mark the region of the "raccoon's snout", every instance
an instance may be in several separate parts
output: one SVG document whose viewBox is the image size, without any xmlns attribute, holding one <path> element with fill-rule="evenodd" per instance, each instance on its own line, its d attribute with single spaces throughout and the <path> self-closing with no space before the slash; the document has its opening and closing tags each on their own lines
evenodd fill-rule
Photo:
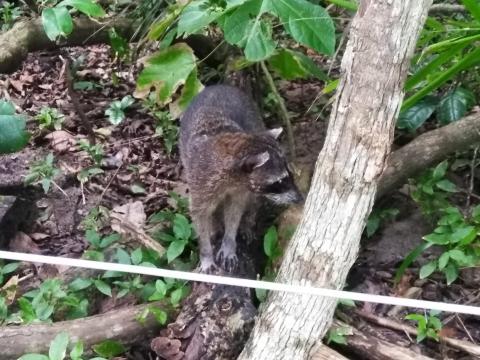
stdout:
<svg viewBox="0 0 480 360">
<path fill-rule="evenodd" d="M 303 202 L 304 199 L 301 193 L 296 189 L 293 189 L 282 193 L 274 194 L 265 194 L 265 197 L 270 200 L 277 204 L 285 204 L 283 205 L 290 204 L 299 203 Z"/>
</svg>

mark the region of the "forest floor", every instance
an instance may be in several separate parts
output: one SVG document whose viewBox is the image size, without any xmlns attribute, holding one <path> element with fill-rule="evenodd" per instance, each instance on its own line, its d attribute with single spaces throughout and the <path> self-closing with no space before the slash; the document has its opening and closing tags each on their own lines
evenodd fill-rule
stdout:
<svg viewBox="0 0 480 360">
<path fill-rule="evenodd" d="M 101 213 L 102 209 L 124 214 L 126 220 L 139 225 L 136 229 L 123 230 L 131 235 L 130 241 L 135 242 L 148 227 L 147 218 L 161 210 L 175 208 L 176 202 L 172 200 L 171 191 L 186 197 L 188 193 L 182 178 L 177 146 L 169 153 L 160 135 L 156 131 L 158 119 L 138 101 L 125 110 L 125 119 L 115 127 L 106 119 L 105 111 L 113 100 L 119 100 L 135 91 L 135 74 L 130 71 L 130 67 L 112 62 L 108 46 L 95 46 L 66 49 L 74 59 L 83 59 L 76 75 L 76 81 L 85 87 L 76 91 L 87 118 L 95 130 L 97 142 L 103 149 L 101 156 L 101 173 L 92 175 L 82 187 L 77 177 L 80 171 L 95 165 L 90 153 L 78 147 L 78 141 L 87 138 L 87 134 L 68 96 L 65 78 L 65 64 L 58 51 L 31 53 L 18 71 L 9 75 L 0 75 L 0 97 L 11 100 L 20 112 L 28 115 L 28 127 L 33 135 L 29 147 L 16 154 L 0 157 L 0 184 L 10 189 L 21 189 L 32 163 L 43 159 L 51 151 L 55 157 L 55 164 L 61 171 L 47 195 L 39 190 L 30 195 L 13 190 L 9 195 L 22 197 L 31 196 L 31 216 L 27 218 L 24 210 L 19 214 L 18 230 L 0 241 L 0 247 L 14 251 L 73 257 L 79 258 L 90 246 L 85 237 L 86 222 L 93 221 L 103 234 L 109 233 L 112 225 Z M 435 249 L 425 252 L 406 273 L 398 284 L 393 281 L 396 270 L 407 254 L 421 242 L 421 237 L 432 231 L 433 225 L 428 223 L 406 191 L 399 191 L 381 200 L 378 207 L 399 209 L 397 216 L 383 223 L 373 236 L 364 238 L 359 256 L 348 280 L 348 290 L 384 295 L 407 296 L 428 300 L 478 305 L 480 301 L 479 271 L 464 271 L 457 282 L 447 287 L 442 276 L 433 276 L 424 280 L 418 280 L 418 270 L 435 253 Z M 320 83 L 305 81 L 279 83 L 280 92 L 286 101 L 293 122 L 297 154 L 296 167 L 310 174 L 326 133 L 328 113 L 326 104 L 315 103 L 315 97 L 321 90 Z M 379 338 L 434 358 L 472 358 L 464 352 L 433 340 L 416 343 L 415 336 L 370 322 L 365 313 L 388 319 L 393 323 L 404 323 L 404 315 L 415 312 L 410 309 L 367 303 L 357 305 L 356 309 L 343 307 L 339 310 L 341 318 L 348 318 L 358 328 Z M 480 344 L 480 322 L 474 317 L 442 314 L 442 333 L 447 336 Z M 33 264 L 23 266 L 21 271 L 28 288 L 33 288 L 49 277 L 62 277 L 65 268 Z M 112 297 L 100 294 L 91 303 L 89 314 L 96 314 L 133 305 L 141 300 L 132 295 L 117 298 L 114 293 Z M 44 106 L 58 109 L 65 117 L 61 130 L 40 130 L 34 118 Z M 279 125 L 269 107 L 267 99 L 264 110 L 267 126 Z M 346 351 L 342 345 L 333 345 L 339 352 Z M 303 178 L 301 186 L 305 190 L 309 183 Z M 148 360 L 149 356 L 145 350 L 143 357 Z M 114 229 L 122 228 L 121 221 Z"/>
</svg>

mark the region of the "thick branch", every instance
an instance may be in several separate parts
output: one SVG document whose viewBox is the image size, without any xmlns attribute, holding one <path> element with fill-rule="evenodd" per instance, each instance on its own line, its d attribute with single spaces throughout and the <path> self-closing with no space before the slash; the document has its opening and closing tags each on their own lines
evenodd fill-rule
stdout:
<svg viewBox="0 0 480 360">
<path fill-rule="evenodd" d="M 377 198 L 382 196 L 404 184 L 407 179 L 416 175 L 425 169 L 434 165 L 442 160 L 450 154 L 456 151 L 463 151 L 469 148 L 473 144 L 480 141 L 480 112 L 470 115 L 458 121 L 435 130 L 430 131 L 419 136 L 408 144 L 391 154 L 388 161 L 388 167 L 383 173 L 377 192 Z"/>
<path fill-rule="evenodd" d="M 453 13 L 465 13 L 466 11 L 465 7 L 463 5 L 449 4 L 436 4 L 431 6 L 429 13 L 432 15 L 437 14 L 441 14 L 450 15 Z"/>
<path fill-rule="evenodd" d="M 68 38 L 57 43 L 50 40 L 46 35 L 42 25 L 41 18 L 19 22 L 15 24 L 13 28 L 0 36 L 0 73 L 6 73 L 11 72 L 18 68 L 29 52 L 59 48 L 65 46 L 72 46 L 99 43 L 104 43 L 108 41 L 108 30 L 113 27 L 121 34 L 128 37 L 131 30 L 131 22 L 125 19 L 118 19 L 109 22 L 107 26 L 98 23 L 86 18 L 75 19 L 73 32 L 68 37 Z"/>
<path fill-rule="evenodd" d="M 158 303 L 140 305 L 123 309 L 119 309 L 99 315 L 81 319 L 59 322 L 52 324 L 39 324 L 33 325 L 0 327 L 0 343 L 1 359 L 8 360 L 14 360 L 26 353 L 47 353 L 50 342 L 57 334 L 63 331 L 67 332 L 73 341 L 81 340 L 87 348 L 106 339 L 117 340 L 123 344 L 128 345 L 145 339 L 159 329 L 160 325 L 152 316 L 148 316 L 144 324 L 140 324 L 137 318 L 147 307 L 154 306 L 166 307 Z M 166 311 L 172 313 L 171 308 Z"/>
</svg>

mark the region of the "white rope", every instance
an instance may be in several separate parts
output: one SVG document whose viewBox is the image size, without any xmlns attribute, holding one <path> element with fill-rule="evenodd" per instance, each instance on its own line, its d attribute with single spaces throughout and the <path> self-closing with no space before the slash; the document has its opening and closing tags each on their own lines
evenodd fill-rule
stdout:
<svg viewBox="0 0 480 360">
<path fill-rule="evenodd" d="M 79 259 L 39 255 L 4 251 L 0 251 L 0 259 L 31 262 L 74 267 L 85 268 L 108 271 L 114 271 L 185 280 L 243 287 L 287 292 L 297 294 L 319 296 L 340 299 L 348 299 L 356 301 L 360 301 L 427 309 L 474 315 L 480 316 L 480 307 L 429 301 L 395 297 L 337 290 L 289 284 L 278 283 L 198 273 L 170 270 L 150 267 L 103 262 Z"/>
</svg>

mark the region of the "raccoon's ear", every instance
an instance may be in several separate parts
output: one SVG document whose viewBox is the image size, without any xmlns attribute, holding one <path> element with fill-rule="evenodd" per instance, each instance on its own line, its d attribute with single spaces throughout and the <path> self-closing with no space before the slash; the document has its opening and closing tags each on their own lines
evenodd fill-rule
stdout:
<svg viewBox="0 0 480 360">
<path fill-rule="evenodd" d="M 250 172 L 254 170 L 256 168 L 258 168 L 262 166 L 269 160 L 270 156 L 268 152 L 269 151 L 266 151 L 261 153 L 253 155 L 248 156 L 242 160 L 241 165 L 241 169 L 246 172 Z"/>
<path fill-rule="evenodd" d="M 274 138 L 274 139 L 278 139 L 278 137 L 282 134 L 283 130 L 283 128 L 281 127 L 277 127 L 279 128 L 270 129 L 265 132 L 268 135 Z"/>
</svg>

